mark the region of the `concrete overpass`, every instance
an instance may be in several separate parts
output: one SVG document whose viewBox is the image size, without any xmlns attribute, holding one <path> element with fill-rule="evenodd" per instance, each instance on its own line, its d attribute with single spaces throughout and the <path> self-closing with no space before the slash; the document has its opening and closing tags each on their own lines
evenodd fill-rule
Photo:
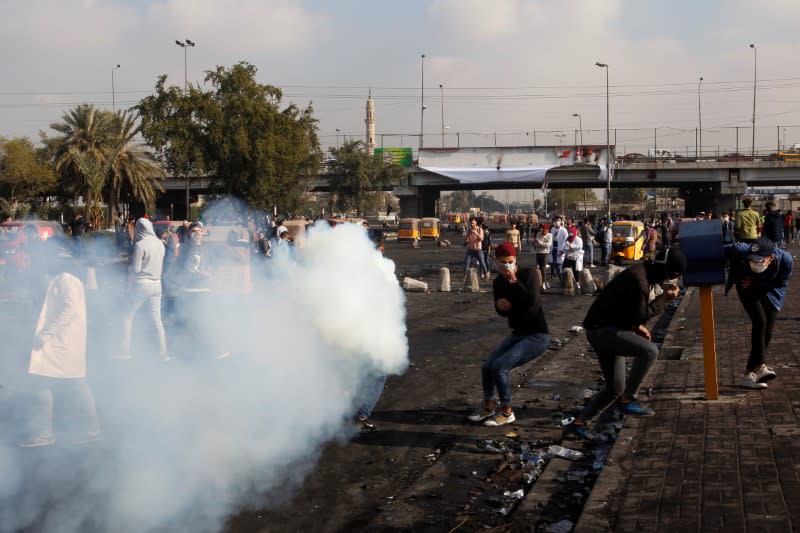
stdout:
<svg viewBox="0 0 800 533">
<path fill-rule="evenodd" d="M 545 180 L 549 188 L 606 188 L 605 166 L 607 157 L 605 144 L 578 147 L 562 146 L 457 148 L 422 148 L 418 162 L 392 191 L 401 200 L 401 211 L 408 216 L 433 216 L 441 191 L 462 190 L 492 190 L 541 188 Z M 680 197 L 685 200 L 688 213 L 712 208 L 717 211 L 735 208 L 735 199 L 746 192 L 748 187 L 800 186 L 800 161 L 782 161 L 746 158 L 735 160 L 693 160 L 686 158 L 616 161 L 612 174 L 612 187 L 678 188 Z M 158 204 L 167 208 L 174 202 L 177 217 L 184 207 L 185 180 L 169 179 L 162 182 L 167 192 Z M 329 191 L 329 179 L 323 174 L 312 180 L 311 191 Z M 207 192 L 210 179 L 202 178 L 191 182 L 191 193 L 195 195 Z M 615 149 L 611 146 L 612 161 Z"/>
</svg>

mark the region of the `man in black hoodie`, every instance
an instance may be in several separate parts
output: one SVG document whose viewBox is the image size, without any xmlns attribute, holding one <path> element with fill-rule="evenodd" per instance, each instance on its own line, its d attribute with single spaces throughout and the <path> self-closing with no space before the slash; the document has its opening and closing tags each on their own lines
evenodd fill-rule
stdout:
<svg viewBox="0 0 800 533">
<path fill-rule="evenodd" d="M 511 405 L 511 389 L 508 377 L 510 371 L 529 362 L 546 351 L 549 345 L 550 336 L 541 303 L 541 284 L 536 269 L 525 268 L 519 269 L 516 263 L 517 248 L 511 243 L 505 242 L 495 248 L 495 257 L 500 273 L 494 281 L 493 285 L 495 308 L 499 315 L 506 317 L 512 331 L 488 357 L 482 365 L 482 380 L 485 404 L 483 409 L 469 416 L 469 420 L 475 422 L 483 422 L 485 426 L 495 427 L 512 423 L 516 420 Z M 495 389 L 500 396 L 500 412 L 496 411 Z"/>
<path fill-rule="evenodd" d="M 783 241 L 783 232 L 784 218 L 780 211 L 775 209 L 775 203 L 770 201 L 765 204 L 764 224 L 763 229 L 762 236 L 772 241 L 775 246 L 781 246 Z"/>
<path fill-rule="evenodd" d="M 653 317 L 663 312 L 667 302 L 677 297 L 679 292 L 676 282 L 664 283 L 682 276 L 686 268 L 686 259 L 678 249 L 672 248 L 659 252 L 654 261 L 636 264 L 616 276 L 599 295 L 590 308 L 583 322 L 588 340 L 596 352 L 605 380 L 605 387 L 595 394 L 573 423 L 565 429 L 582 438 L 592 438 L 585 422 L 603 411 L 615 400 L 624 413 L 639 416 L 652 416 L 655 411 L 637 403 L 636 398 L 640 386 L 658 356 L 658 348 L 651 340 L 651 335 L 645 324 Z M 626 357 L 633 358 L 632 368 L 627 380 L 625 375 Z"/>
</svg>

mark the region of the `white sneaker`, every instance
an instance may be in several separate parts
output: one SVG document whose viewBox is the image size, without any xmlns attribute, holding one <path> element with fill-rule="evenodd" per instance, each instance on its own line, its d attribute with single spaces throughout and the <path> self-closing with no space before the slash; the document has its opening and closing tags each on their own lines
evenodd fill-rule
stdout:
<svg viewBox="0 0 800 533">
<path fill-rule="evenodd" d="M 513 412 L 507 415 L 501 411 L 496 415 L 496 416 L 485 421 L 483 425 L 490 427 L 494 427 L 506 425 L 515 422 L 515 416 Z"/>
<path fill-rule="evenodd" d="M 740 383 L 740 387 L 751 389 L 764 389 L 768 387 L 767 383 L 759 382 L 757 378 L 756 373 L 750 372 L 742 376 Z"/>
<path fill-rule="evenodd" d="M 468 416 L 468 420 L 474 422 L 481 422 L 492 417 L 497 413 L 495 409 L 484 408 L 479 411 Z"/>
<path fill-rule="evenodd" d="M 763 364 L 754 373 L 756 377 L 756 381 L 760 383 L 764 383 L 778 377 L 775 371 Z"/>
</svg>

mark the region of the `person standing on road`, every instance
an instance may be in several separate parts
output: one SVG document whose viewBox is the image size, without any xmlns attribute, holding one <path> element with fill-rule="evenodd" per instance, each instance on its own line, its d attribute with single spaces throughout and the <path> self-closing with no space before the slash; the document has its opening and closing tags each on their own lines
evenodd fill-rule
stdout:
<svg viewBox="0 0 800 533">
<path fill-rule="evenodd" d="M 520 231 L 517 228 L 516 222 L 512 221 L 510 227 L 506 232 L 506 241 L 512 244 L 516 248 L 518 252 L 522 252 L 522 243 Z"/>
<path fill-rule="evenodd" d="M 86 382 L 87 315 L 84 286 L 80 278 L 70 250 L 55 238 L 49 245 L 51 254 L 47 261 L 47 269 L 51 278 L 36 326 L 28 371 L 35 393 L 29 423 L 29 437 L 17 445 L 27 448 L 49 446 L 55 444 L 54 423 L 54 407 L 69 406 L 63 412 L 75 420 L 74 414 L 80 413 L 82 419 L 73 444 L 83 444 L 98 440 L 101 436 L 94 397 Z"/>
<path fill-rule="evenodd" d="M 481 221 L 479 225 L 483 231 L 482 252 L 484 257 L 484 261 L 486 265 L 487 280 L 492 270 L 491 263 L 491 255 L 492 245 L 491 234 L 488 226 L 485 221 Z"/>
<path fill-rule="evenodd" d="M 588 421 L 603 411 L 615 400 L 622 413 L 638 416 L 650 416 L 654 414 L 653 410 L 637 402 L 638 389 L 658 356 L 658 347 L 652 342 L 650 332 L 645 325 L 650 319 L 663 311 L 667 302 L 679 296 L 679 287 L 672 283 L 662 290 L 661 283 L 680 277 L 686 269 L 686 259 L 678 249 L 672 248 L 659 253 L 654 261 L 635 264 L 613 278 L 592 304 L 583 322 L 587 338 L 595 351 L 605 380 L 605 387 L 595 394 L 574 421 L 564 429 L 581 438 L 591 439 L 592 435 L 585 425 Z M 632 368 L 626 384 L 626 357 L 633 358 Z M 661 289 L 661 295 L 654 296 Z"/>
<path fill-rule="evenodd" d="M 467 247 L 465 258 L 464 277 L 464 283 L 467 282 L 471 261 L 473 258 L 478 262 L 479 268 L 479 274 L 482 279 L 489 279 L 488 270 L 485 263 L 482 245 L 484 237 L 483 229 L 478 224 L 477 219 L 473 218 L 470 221 L 470 226 L 465 238 L 465 244 Z"/>
<path fill-rule="evenodd" d="M 147 218 L 139 218 L 136 223 L 136 236 L 130 268 L 134 279 L 124 319 L 122 344 L 121 353 L 113 357 L 117 359 L 130 359 L 131 343 L 133 320 L 140 307 L 147 301 L 148 311 L 157 336 L 159 354 L 162 361 L 169 362 L 170 358 L 167 354 L 166 339 L 161 315 L 162 293 L 162 285 L 161 280 L 165 254 L 165 246 L 155 234 L 152 223 Z"/>
<path fill-rule="evenodd" d="M 766 382 L 776 378 L 776 373 L 765 364 L 765 352 L 770 343 L 777 314 L 781 310 L 793 269 L 793 260 L 791 255 L 774 245 L 769 239 L 761 238 L 755 243 L 743 243 L 733 244 L 725 247 L 725 256 L 730 265 L 728 278 L 726 284 L 726 294 L 735 284 L 737 293 L 744 309 L 752 323 L 751 336 L 751 351 L 740 384 L 743 388 L 760 389 L 768 387 Z"/>
<path fill-rule="evenodd" d="M 511 370 L 526 364 L 546 351 L 549 345 L 550 338 L 541 300 L 541 285 L 534 269 L 526 268 L 519 269 L 516 263 L 517 250 L 510 242 L 504 242 L 495 249 L 495 255 L 500 273 L 494 280 L 493 286 L 495 309 L 498 314 L 506 318 L 512 331 L 510 336 L 506 337 L 488 357 L 482 365 L 482 382 L 484 394 L 484 408 L 468 417 L 471 422 L 482 422 L 486 426 L 494 427 L 514 423 L 515 417 L 511 404 L 511 388 L 508 375 Z M 499 394 L 500 410 L 498 413 L 495 391 Z"/>
<path fill-rule="evenodd" d="M 788 245 L 793 243 L 793 225 L 794 218 L 791 209 L 786 212 L 784 216 L 784 243 Z"/>
<path fill-rule="evenodd" d="M 734 242 L 734 225 L 733 221 L 731 221 L 728 213 L 723 213 L 722 220 L 722 241 L 724 245 L 731 244 Z"/>
<path fill-rule="evenodd" d="M 553 238 L 546 223 L 540 226 L 535 228 L 534 241 L 534 250 L 536 259 L 536 263 L 541 274 L 542 291 L 550 287 L 547 281 L 546 269 L 549 258 L 551 254 Z"/>
<path fill-rule="evenodd" d="M 594 243 L 595 231 L 588 217 L 579 222 L 579 232 L 583 243 L 584 257 L 584 262 L 586 262 L 590 268 L 594 268 Z"/>
<path fill-rule="evenodd" d="M 551 232 L 553 238 L 552 241 L 552 264 L 551 273 L 560 280 L 562 271 L 562 266 L 565 256 L 565 250 L 567 238 L 569 234 L 566 228 L 563 227 L 563 218 L 559 217 L 554 222 Z"/>
<path fill-rule="evenodd" d="M 746 197 L 741 200 L 744 208 L 738 211 L 735 218 L 735 226 L 736 240 L 740 242 L 755 242 L 759 237 L 759 228 L 761 221 L 761 217 L 756 211 L 751 208 L 752 202 L 752 198 Z"/>
<path fill-rule="evenodd" d="M 784 218 L 780 211 L 775 209 L 775 203 L 770 201 L 765 204 L 765 210 L 763 230 L 763 236 L 772 241 L 776 246 L 780 247 L 783 242 L 783 222 Z"/>
</svg>

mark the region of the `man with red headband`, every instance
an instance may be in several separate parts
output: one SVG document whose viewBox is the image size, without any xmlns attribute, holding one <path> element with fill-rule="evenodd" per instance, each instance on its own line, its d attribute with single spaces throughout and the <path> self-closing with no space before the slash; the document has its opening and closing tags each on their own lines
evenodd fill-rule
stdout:
<svg viewBox="0 0 800 533">
<path fill-rule="evenodd" d="M 494 281 L 493 286 L 495 308 L 498 314 L 506 318 L 512 331 L 487 358 L 482 366 L 482 380 L 485 403 L 483 409 L 469 416 L 469 421 L 482 422 L 486 426 L 500 426 L 512 423 L 516 420 L 511 405 L 511 389 L 508 375 L 511 370 L 529 362 L 546 351 L 549 345 L 550 336 L 541 303 L 541 284 L 534 268 L 518 268 L 516 261 L 517 250 L 511 242 L 504 242 L 495 248 L 495 259 L 500 273 Z M 497 411 L 498 403 L 495 397 L 495 389 L 499 395 L 499 412 Z"/>
</svg>

